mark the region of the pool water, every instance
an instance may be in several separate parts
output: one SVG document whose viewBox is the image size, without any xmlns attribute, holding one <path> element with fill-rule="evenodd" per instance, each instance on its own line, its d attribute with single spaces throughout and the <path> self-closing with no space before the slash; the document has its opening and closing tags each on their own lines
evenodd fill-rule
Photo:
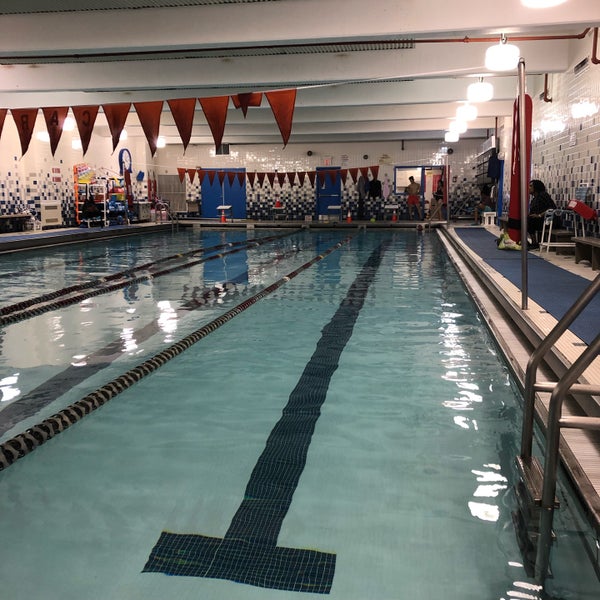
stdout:
<svg viewBox="0 0 600 600">
<path fill-rule="evenodd" d="M 512 521 L 521 403 L 509 374 L 435 233 L 319 231 L 271 232 L 197 230 L 25 253 L 2 258 L 0 275 L 10 273 L 11 288 L 2 291 L 2 307 L 197 248 L 198 254 L 162 263 L 160 268 L 206 259 L 217 252 L 224 255 L 2 326 L 0 425 L 4 442 L 240 306 L 235 316 L 101 407 L 0 473 L 0 578 L 3 598 L 55 600 L 228 599 L 299 598 L 319 592 L 337 600 L 565 598 L 597 599 L 600 585 L 581 541 L 591 536 L 581 524 L 574 499 L 564 484 L 559 489 L 563 508 L 556 515 L 557 542 L 552 553 L 553 576 L 546 584 L 546 597 L 524 569 Z M 184 549 L 169 561 L 158 541 L 180 537 L 208 554 L 199 557 Z M 306 576 L 313 558 L 319 575 L 305 587 L 294 582 Z M 247 302 L 269 286 L 274 288 L 255 302 Z"/>
</svg>

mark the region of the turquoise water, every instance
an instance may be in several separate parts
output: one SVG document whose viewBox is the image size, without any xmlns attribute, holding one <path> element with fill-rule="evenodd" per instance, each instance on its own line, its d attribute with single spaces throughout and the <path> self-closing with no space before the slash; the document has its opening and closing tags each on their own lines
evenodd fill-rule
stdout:
<svg viewBox="0 0 600 600">
<path fill-rule="evenodd" d="M 520 402 L 510 376 L 435 235 L 411 231 L 346 233 L 303 231 L 126 288 L 5 326 L 2 333 L 0 417 L 38 387 L 47 395 L 47 404 L 3 433 L 2 441 L 59 410 L 199 328 L 318 256 L 323 258 L 73 426 L 0 473 L 0 578 L 4 597 L 15 599 L 227 599 L 302 598 L 302 593 L 207 577 L 170 576 L 142 571 L 162 531 L 224 539 L 267 441 L 308 365 L 315 369 L 328 358 L 314 355 L 329 324 L 338 322 L 340 305 L 355 307 L 357 316 L 331 375 L 301 473 L 277 537 L 277 548 L 310 549 L 336 556 L 329 597 L 342 600 L 543 598 L 523 568 L 510 513 L 516 509 L 514 460 L 520 437 Z M 12 273 L 15 260 L 27 264 L 23 278 L 11 276 L 11 288 L 3 291 L 2 305 L 107 275 L 176 253 L 270 235 L 241 231 L 222 233 L 198 231 L 3 257 L 0 273 Z M 545 590 L 552 598 L 597 599 L 600 587 L 581 540 L 590 535 L 581 528 L 575 503 L 564 486 L 559 490 L 564 508 L 557 513 L 552 577 Z M 103 366 L 71 387 L 69 375 L 96 362 Z M 348 291 L 357 279 L 365 296 L 360 308 Z M 218 283 L 221 290 L 190 311 L 190 300 L 204 297 Z M 335 346 L 348 323 L 343 318 L 331 345 Z M 367 263 L 379 249 L 378 264 Z M 265 579 L 282 566 L 274 564 Z"/>
</svg>

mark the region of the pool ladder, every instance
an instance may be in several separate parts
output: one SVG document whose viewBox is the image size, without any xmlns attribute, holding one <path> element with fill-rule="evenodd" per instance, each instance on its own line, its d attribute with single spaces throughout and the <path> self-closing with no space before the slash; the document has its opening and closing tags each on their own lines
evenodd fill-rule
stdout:
<svg viewBox="0 0 600 600">
<path fill-rule="evenodd" d="M 559 321 L 548 335 L 533 352 L 528 362 L 525 377 L 524 411 L 521 447 L 521 453 L 516 460 L 521 479 L 517 488 L 517 494 L 521 507 L 521 512 L 515 516 L 517 530 L 525 527 L 527 540 L 521 536 L 520 543 L 526 563 L 535 561 L 535 576 L 542 584 L 549 575 L 551 545 L 554 539 L 553 526 L 554 510 L 560 506 L 556 498 L 556 486 L 559 455 L 560 429 L 565 428 L 600 430 L 600 417 L 578 416 L 562 417 L 562 406 L 567 394 L 576 393 L 591 395 L 600 394 L 600 386 L 576 383 L 580 376 L 600 353 L 600 333 L 562 376 L 558 382 L 546 382 L 536 381 L 538 367 L 560 337 L 600 290 L 600 276 L 599 274 Z M 548 409 L 548 415 L 543 468 L 537 458 L 532 455 L 532 447 L 536 392 L 546 392 L 551 394 Z"/>
</svg>

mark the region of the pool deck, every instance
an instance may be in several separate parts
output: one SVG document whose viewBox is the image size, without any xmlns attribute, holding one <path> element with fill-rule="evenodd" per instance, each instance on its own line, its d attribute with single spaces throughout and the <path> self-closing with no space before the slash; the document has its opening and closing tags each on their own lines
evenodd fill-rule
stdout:
<svg viewBox="0 0 600 600">
<path fill-rule="evenodd" d="M 527 309 L 521 309 L 522 299 L 520 288 L 491 266 L 476 248 L 470 247 L 457 233 L 460 228 L 470 226 L 470 222 L 459 222 L 449 225 L 439 222 L 420 222 L 427 235 L 438 229 L 440 237 L 506 358 L 518 385 L 523 386 L 526 365 L 534 348 L 552 329 L 557 321 L 546 308 L 542 299 L 539 304 L 529 298 Z M 565 470 L 579 492 L 585 512 L 600 537 L 600 432 L 574 429 L 562 429 L 561 456 Z M 171 231 L 178 225 L 168 223 L 148 223 L 102 228 L 69 228 L 0 234 L 0 254 L 30 249 L 159 231 Z M 258 222 L 239 220 L 222 223 L 216 220 L 184 219 L 177 224 L 181 227 L 220 228 L 323 228 L 364 229 L 416 228 L 420 223 L 404 221 L 357 222 L 333 221 L 270 221 Z M 540 369 L 540 378 L 549 381 L 554 380 L 574 362 L 587 346 L 576 334 L 569 330 L 559 340 L 544 369 Z M 528 269 L 536 269 L 543 262 L 549 262 L 564 271 L 575 275 L 587 281 L 592 281 L 599 275 L 586 260 L 575 265 L 574 255 L 535 251 L 530 254 L 544 259 L 544 261 L 528 261 Z M 600 397 L 589 397 L 565 404 L 562 416 L 585 413 L 600 418 Z M 538 425 L 544 430 L 547 416 L 550 393 L 539 393 L 536 400 L 536 414 Z M 583 373 L 581 380 L 593 386 L 600 386 L 600 356 Z M 571 295 L 570 290 L 557 281 L 556 294 Z M 484 228 L 495 236 L 500 232 L 497 225 Z M 600 328 L 600 323 L 591 323 L 591 329 Z"/>
</svg>

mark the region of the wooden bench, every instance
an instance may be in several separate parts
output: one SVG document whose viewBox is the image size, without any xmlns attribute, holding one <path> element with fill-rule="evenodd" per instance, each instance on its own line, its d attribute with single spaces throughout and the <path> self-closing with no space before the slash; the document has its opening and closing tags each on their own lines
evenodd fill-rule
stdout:
<svg viewBox="0 0 600 600">
<path fill-rule="evenodd" d="M 580 237 L 573 237 L 572 240 L 575 244 L 575 262 L 578 263 L 582 260 L 588 260 L 591 264 L 592 270 L 600 270 L 600 238 Z"/>
</svg>

